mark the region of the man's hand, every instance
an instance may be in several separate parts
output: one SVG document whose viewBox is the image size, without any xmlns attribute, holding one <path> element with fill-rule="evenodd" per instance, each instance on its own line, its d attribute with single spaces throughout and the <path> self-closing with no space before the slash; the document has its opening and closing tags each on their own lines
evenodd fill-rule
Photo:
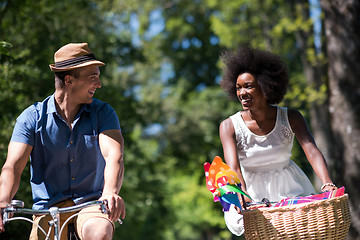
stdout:
<svg viewBox="0 0 360 240">
<path fill-rule="evenodd" d="M 1 210 L 9 206 L 10 206 L 10 204 L 6 202 L 0 202 L 0 213 L 1 211 L 0 218 L 0 233 L 4 232 L 5 230 L 3 221 L 3 217 L 2 212 Z"/>
<path fill-rule="evenodd" d="M 103 194 L 101 198 L 98 200 L 102 200 L 102 201 L 106 200 L 108 203 L 108 208 L 109 212 L 108 213 L 110 220 L 115 221 L 116 221 L 121 218 L 122 219 L 126 218 L 125 217 L 125 205 L 124 201 L 119 195 L 115 194 Z"/>
</svg>

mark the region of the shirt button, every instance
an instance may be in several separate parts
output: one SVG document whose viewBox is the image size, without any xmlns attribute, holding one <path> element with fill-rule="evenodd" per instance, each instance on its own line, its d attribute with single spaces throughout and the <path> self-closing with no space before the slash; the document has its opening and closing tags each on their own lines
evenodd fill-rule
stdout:
<svg viewBox="0 0 360 240">
<path fill-rule="evenodd" d="M 74 161 L 74 159 L 70 159 L 70 162 L 73 163 Z"/>
<path fill-rule="evenodd" d="M 74 182 L 75 178 L 74 177 L 71 178 Z"/>
<path fill-rule="evenodd" d="M 70 141 L 70 144 L 73 144 L 73 141 Z"/>
</svg>

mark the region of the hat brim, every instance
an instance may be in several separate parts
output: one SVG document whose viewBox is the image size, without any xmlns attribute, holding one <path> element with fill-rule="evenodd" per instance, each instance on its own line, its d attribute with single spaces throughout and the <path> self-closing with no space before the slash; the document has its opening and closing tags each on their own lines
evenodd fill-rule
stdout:
<svg viewBox="0 0 360 240">
<path fill-rule="evenodd" d="M 90 61 L 82 63 L 77 65 L 61 68 L 57 68 L 56 69 L 55 64 L 50 64 L 49 66 L 52 72 L 57 72 L 68 71 L 83 67 L 93 65 L 103 66 L 106 64 L 102 62 L 97 60 L 92 60 L 94 61 Z"/>
</svg>

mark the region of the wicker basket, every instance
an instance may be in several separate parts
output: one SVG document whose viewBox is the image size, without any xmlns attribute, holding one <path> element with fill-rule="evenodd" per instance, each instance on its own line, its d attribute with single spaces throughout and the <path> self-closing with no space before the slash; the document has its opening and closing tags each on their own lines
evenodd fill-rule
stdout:
<svg viewBox="0 0 360 240">
<path fill-rule="evenodd" d="M 267 208 L 265 207 L 244 211 L 245 239 L 254 239 L 345 239 L 348 233 L 350 226 L 350 213 L 348 203 L 348 194 L 342 196 L 329 199 L 300 204 L 279 207 Z"/>
</svg>

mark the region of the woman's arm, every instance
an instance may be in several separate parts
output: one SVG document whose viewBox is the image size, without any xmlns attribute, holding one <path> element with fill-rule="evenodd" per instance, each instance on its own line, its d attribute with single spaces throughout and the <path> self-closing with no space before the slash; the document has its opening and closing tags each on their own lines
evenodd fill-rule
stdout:
<svg viewBox="0 0 360 240">
<path fill-rule="evenodd" d="M 242 174 L 237 154 L 235 132 L 233 124 L 230 118 L 228 118 L 221 123 L 219 129 L 221 142 L 223 147 L 224 158 L 227 165 L 235 172 L 236 172 L 239 178 L 242 188 L 243 191 L 247 192 L 246 189 L 246 184 Z M 252 201 L 246 197 L 246 201 Z"/>
<path fill-rule="evenodd" d="M 333 184 L 329 174 L 326 162 L 324 157 L 318 148 L 312 136 L 305 120 L 301 113 L 299 111 L 295 110 L 288 109 L 288 115 L 290 124 L 293 131 L 306 156 L 312 167 L 315 172 L 320 179 L 323 184 L 330 183 L 328 184 Z M 320 190 L 334 190 L 338 188 L 330 185 L 325 187 Z"/>
</svg>

